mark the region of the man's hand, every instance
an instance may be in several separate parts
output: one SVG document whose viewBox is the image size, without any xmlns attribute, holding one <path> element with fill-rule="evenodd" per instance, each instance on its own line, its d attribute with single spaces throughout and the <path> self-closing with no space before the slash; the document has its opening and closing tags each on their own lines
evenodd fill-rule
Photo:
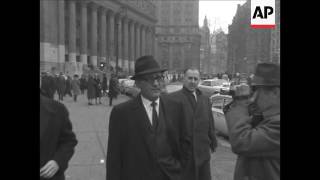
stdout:
<svg viewBox="0 0 320 180">
<path fill-rule="evenodd" d="M 40 170 L 40 176 L 46 178 L 50 178 L 56 174 L 56 173 L 59 169 L 59 167 L 57 163 L 55 162 L 57 161 L 51 160 L 47 162 Z"/>
</svg>

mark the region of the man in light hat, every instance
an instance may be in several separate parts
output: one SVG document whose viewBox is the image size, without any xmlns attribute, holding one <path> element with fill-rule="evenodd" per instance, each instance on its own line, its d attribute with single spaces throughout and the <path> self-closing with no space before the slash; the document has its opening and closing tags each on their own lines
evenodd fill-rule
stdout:
<svg viewBox="0 0 320 180">
<path fill-rule="evenodd" d="M 180 179 L 181 168 L 179 142 L 179 121 L 183 119 L 181 106 L 169 99 L 167 95 L 162 93 L 164 78 L 163 73 L 167 69 L 161 69 L 155 59 L 151 56 L 142 56 L 135 61 L 135 74 L 131 79 L 135 80 L 136 85 L 141 90 L 139 95 L 128 101 L 117 105 L 112 109 L 109 122 L 109 132 L 107 156 L 107 180 L 176 180 Z"/>
<path fill-rule="evenodd" d="M 251 87 L 244 84 L 237 86 L 235 90 L 234 100 L 225 110 L 224 108 L 229 134 L 229 141 L 232 147 L 232 151 L 238 155 L 237 161 L 234 174 L 234 180 L 280 180 L 280 68 L 278 65 L 269 63 L 262 63 L 257 65 L 256 71 L 252 79 Z"/>
</svg>

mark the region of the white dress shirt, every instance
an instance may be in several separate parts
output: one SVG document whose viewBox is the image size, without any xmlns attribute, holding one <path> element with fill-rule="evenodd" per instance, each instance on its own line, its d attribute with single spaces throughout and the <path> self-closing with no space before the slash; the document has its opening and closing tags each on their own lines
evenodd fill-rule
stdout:
<svg viewBox="0 0 320 180">
<path fill-rule="evenodd" d="M 145 98 L 141 95 L 142 102 L 147 113 L 149 120 L 152 126 L 152 106 L 151 103 L 153 102 Z M 155 99 L 156 105 L 156 110 L 158 116 L 159 114 L 159 97 L 156 101 Z"/>
</svg>

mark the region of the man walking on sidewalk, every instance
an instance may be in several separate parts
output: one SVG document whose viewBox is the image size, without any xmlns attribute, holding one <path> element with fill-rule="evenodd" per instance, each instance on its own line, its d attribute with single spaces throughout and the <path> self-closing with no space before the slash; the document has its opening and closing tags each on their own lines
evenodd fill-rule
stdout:
<svg viewBox="0 0 320 180">
<path fill-rule="evenodd" d="M 143 56 L 136 60 L 135 67 L 135 74 L 132 78 L 141 90 L 140 94 L 136 97 L 124 103 L 114 106 L 111 112 L 109 126 L 109 133 L 107 157 L 107 180 L 180 180 L 181 165 L 180 161 L 179 132 L 177 127 L 179 120 L 183 119 L 182 109 L 173 101 L 165 95 L 160 95 L 162 91 L 164 80 L 163 72 L 167 69 L 161 69 L 155 59 L 151 56 Z"/>
<path fill-rule="evenodd" d="M 200 81 L 200 74 L 198 69 L 194 68 L 189 68 L 185 70 L 182 89 L 169 95 L 173 99 L 179 102 L 179 103 L 183 108 L 184 118 L 183 122 L 180 127 L 182 132 L 181 145 L 182 143 L 183 158 L 182 156 L 184 166 L 181 179 L 184 180 L 211 180 L 210 165 L 210 157 L 211 159 L 210 151 L 214 152 L 217 146 L 217 142 L 214 129 L 214 123 L 213 116 L 211 110 L 211 105 L 209 98 L 205 97 L 197 87 Z"/>
</svg>

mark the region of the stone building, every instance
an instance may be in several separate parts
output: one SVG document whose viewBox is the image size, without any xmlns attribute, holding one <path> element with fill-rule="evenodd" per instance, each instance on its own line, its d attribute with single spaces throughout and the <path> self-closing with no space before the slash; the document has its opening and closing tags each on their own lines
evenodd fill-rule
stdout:
<svg viewBox="0 0 320 180">
<path fill-rule="evenodd" d="M 276 25 L 279 29 L 254 29 L 250 27 L 250 9 L 251 7 L 250 0 L 247 0 L 242 6 L 238 5 L 237 11 L 234 17 L 231 25 L 229 25 L 228 44 L 228 57 L 227 68 L 229 73 L 235 73 L 237 72 L 249 74 L 253 73 L 255 68 L 256 64 L 260 62 L 280 62 L 279 58 L 280 50 L 280 34 L 279 32 L 280 26 L 279 15 L 280 14 L 276 13 L 276 22 L 279 22 Z"/>
<path fill-rule="evenodd" d="M 182 0 L 178 1 L 158 0 L 152 0 L 156 6 L 156 15 L 157 19 L 156 30 L 156 58 L 159 62 L 162 67 L 169 69 L 169 73 L 181 73 L 186 67 L 193 66 L 200 68 L 200 39 L 198 18 L 199 10 L 199 0 Z"/>
<path fill-rule="evenodd" d="M 201 40 L 200 49 L 200 72 L 205 74 L 209 74 L 213 73 L 212 70 L 213 70 L 212 65 L 213 62 L 211 61 L 213 60 L 210 52 L 211 52 L 210 38 L 210 29 L 209 29 L 207 17 L 205 15 L 204 23 L 203 21 L 203 25 L 200 29 Z"/>
<path fill-rule="evenodd" d="M 60 72 L 64 72 L 70 74 L 82 74 L 90 67 L 95 70 L 101 63 L 105 63 L 108 70 L 114 70 L 117 64 L 121 72 L 132 73 L 134 70 L 134 60 L 143 55 L 155 54 L 155 26 L 156 22 L 155 9 L 155 5 L 149 0 L 47 0 L 40 0 L 40 71 L 50 71 L 53 66 Z"/>
<path fill-rule="evenodd" d="M 215 65 L 216 69 L 215 73 L 225 73 L 227 70 L 227 56 L 228 48 L 227 35 L 221 30 L 220 30 L 216 33 L 215 34 L 215 44 L 216 50 L 215 57 L 216 61 Z"/>
<path fill-rule="evenodd" d="M 275 18 L 276 25 L 275 29 L 272 29 L 271 32 L 271 52 L 270 57 L 272 58 L 272 62 L 280 64 L 280 0 L 275 0 L 275 12 L 276 20 Z"/>
</svg>

